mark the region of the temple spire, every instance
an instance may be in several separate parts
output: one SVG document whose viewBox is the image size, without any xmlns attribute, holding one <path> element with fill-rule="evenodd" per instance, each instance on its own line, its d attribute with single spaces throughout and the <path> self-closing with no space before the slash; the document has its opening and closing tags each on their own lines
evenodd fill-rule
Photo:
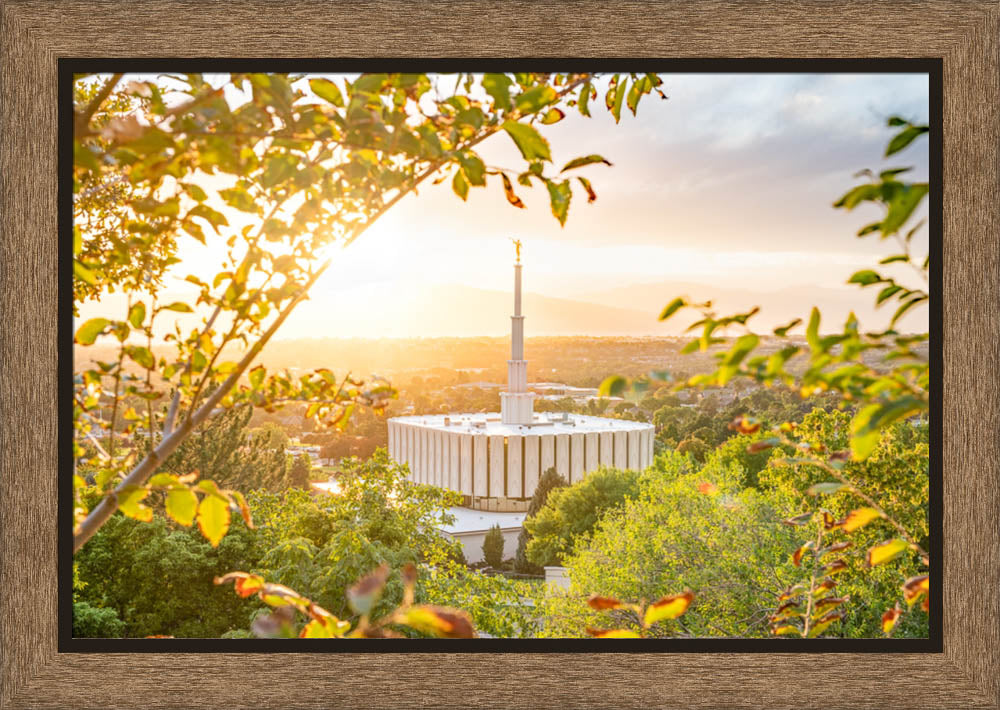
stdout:
<svg viewBox="0 0 1000 710">
<path fill-rule="evenodd" d="M 533 404 L 534 394 L 527 391 L 526 362 L 523 358 L 524 341 L 523 328 L 524 317 L 521 311 L 521 277 L 522 265 L 520 260 L 521 244 L 520 240 L 511 239 L 515 246 L 514 283 L 514 313 L 511 318 L 511 358 L 508 362 L 508 388 L 506 392 L 501 393 L 501 416 L 503 423 L 511 424 L 530 425 L 533 420 Z"/>
</svg>

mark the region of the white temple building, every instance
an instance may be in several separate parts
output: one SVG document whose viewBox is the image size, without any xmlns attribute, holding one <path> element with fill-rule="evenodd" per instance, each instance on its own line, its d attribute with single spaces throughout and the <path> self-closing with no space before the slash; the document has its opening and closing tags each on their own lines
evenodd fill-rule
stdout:
<svg viewBox="0 0 1000 710">
<path fill-rule="evenodd" d="M 511 358 L 508 362 L 508 387 L 500 395 L 500 413 L 438 414 L 396 417 L 388 420 L 388 450 L 395 461 L 409 465 L 411 481 L 434 485 L 463 494 L 466 505 L 476 510 L 525 511 L 542 473 L 552 467 L 572 484 L 603 465 L 623 469 L 642 469 L 652 464 L 654 427 L 646 423 L 566 413 L 533 413 L 534 394 L 529 388 L 524 350 L 524 317 L 521 312 L 521 265 L 519 255 L 514 267 L 514 310 L 511 327 Z"/>
</svg>

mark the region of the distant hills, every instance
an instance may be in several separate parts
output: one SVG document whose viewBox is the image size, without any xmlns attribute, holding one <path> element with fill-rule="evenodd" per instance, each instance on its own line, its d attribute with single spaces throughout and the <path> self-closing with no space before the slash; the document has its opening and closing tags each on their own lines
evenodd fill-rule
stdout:
<svg viewBox="0 0 1000 710">
<path fill-rule="evenodd" d="M 306 318 L 316 337 L 341 337 L 345 335 L 363 337 L 473 336 L 509 334 L 513 303 L 513 292 L 481 289 L 458 285 L 427 285 L 408 290 L 406 300 L 371 298 L 366 300 L 363 292 L 356 293 L 359 303 L 353 304 L 346 299 L 337 309 L 324 308 L 319 302 L 308 304 L 308 311 L 300 316 L 300 327 Z M 657 322 L 656 313 L 620 306 L 549 297 L 526 292 L 523 298 L 522 311 L 526 317 L 525 330 L 528 336 L 555 335 L 665 335 L 662 325 Z"/>
<path fill-rule="evenodd" d="M 889 307 L 878 312 L 870 305 L 876 293 L 853 288 L 835 289 L 800 286 L 761 291 L 706 284 L 666 282 L 640 283 L 608 290 L 570 293 L 566 299 L 527 292 L 524 296 L 525 329 L 527 337 L 550 335 L 617 336 L 630 335 L 678 335 L 695 318 L 695 313 L 680 314 L 666 324 L 656 320 L 663 307 L 679 294 L 698 301 L 712 300 L 717 313 L 738 313 L 760 305 L 762 312 L 750 322 L 756 331 L 764 333 L 797 317 L 808 318 L 811 306 L 818 305 L 823 313 L 822 332 L 838 331 L 852 308 L 867 330 L 885 326 L 892 311 Z M 507 335 L 510 331 L 513 297 L 511 291 L 491 290 L 452 284 L 418 284 L 407 290 L 405 299 L 391 298 L 365 288 L 351 290 L 334 308 L 320 300 L 304 303 L 296 317 L 296 337 L 391 337 Z M 904 328 L 925 330 L 925 310 L 913 322 L 903 322 Z"/>
</svg>

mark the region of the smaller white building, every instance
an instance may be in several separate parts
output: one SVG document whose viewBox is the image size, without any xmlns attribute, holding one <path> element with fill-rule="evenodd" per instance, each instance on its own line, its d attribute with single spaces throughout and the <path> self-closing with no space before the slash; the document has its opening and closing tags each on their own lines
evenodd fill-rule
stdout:
<svg viewBox="0 0 1000 710">
<path fill-rule="evenodd" d="M 455 518 L 455 522 L 440 529 L 449 537 L 459 541 L 462 545 L 466 561 L 471 564 L 483 561 L 482 548 L 486 534 L 494 525 L 499 525 L 504 539 L 504 559 L 512 558 L 516 554 L 518 539 L 526 513 L 480 511 L 464 507 L 453 507 L 448 510 Z"/>
</svg>

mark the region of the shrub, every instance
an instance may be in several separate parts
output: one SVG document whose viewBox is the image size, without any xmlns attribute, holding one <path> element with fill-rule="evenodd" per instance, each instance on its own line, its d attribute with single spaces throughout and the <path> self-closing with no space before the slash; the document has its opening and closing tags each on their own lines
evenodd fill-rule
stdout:
<svg viewBox="0 0 1000 710">
<path fill-rule="evenodd" d="M 482 548 L 485 561 L 493 568 L 498 568 L 503 564 L 504 542 L 503 534 L 498 524 L 490 528 L 485 536 Z"/>
</svg>

